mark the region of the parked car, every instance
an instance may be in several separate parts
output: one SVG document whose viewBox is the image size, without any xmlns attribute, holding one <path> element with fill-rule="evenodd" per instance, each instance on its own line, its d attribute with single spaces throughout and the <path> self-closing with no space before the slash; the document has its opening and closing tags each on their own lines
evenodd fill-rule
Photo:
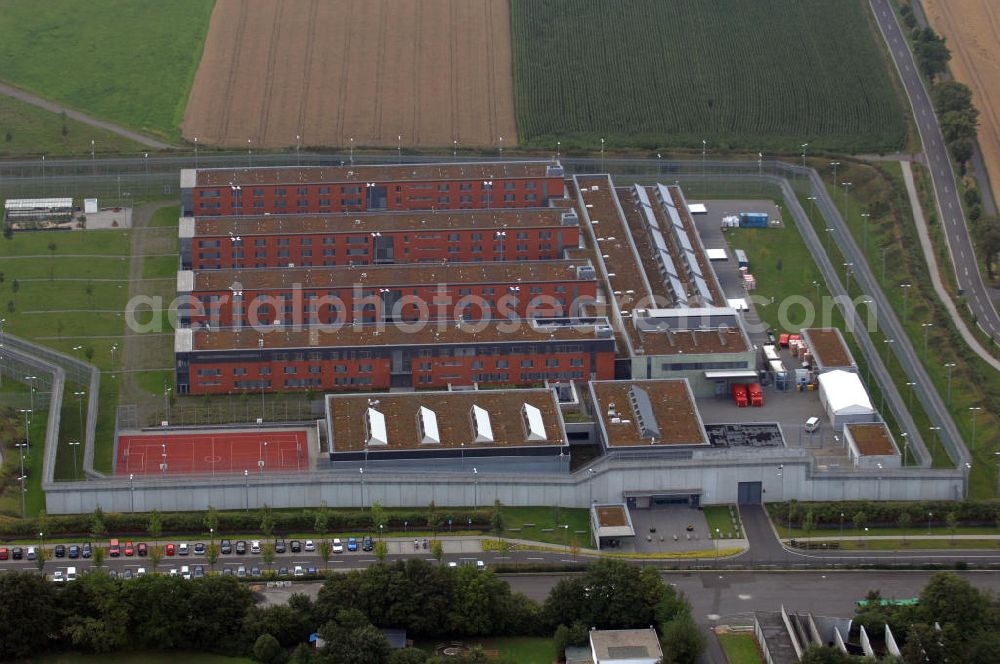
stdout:
<svg viewBox="0 0 1000 664">
<path fill-rule="evenodd" d="M 221 540 L 220 549 L 221 554 L 228 555 L 232 553 L 233 546 L 229 540 Z"/>
<path fill-rule="evenodd" d="M 123 573 L 123 578 L 126 580 L 131 580 L 133 577 L 133 573 L 131 569 L 130 568 L 126 568 Z"/>
<path fill-rule="evenodd" d="M 333 553 L 338 554 L 342 554 L 344 551 L 344 547 L 342 541 L 338 538 L 334 538 L 332 544 L 332 549 Z"/>
<path fill-rule="evenodd" d="M 181 575 L 183 579 L 188 580 L 192 578 L 191 572 L 189 566 L 185 565 L 181 567 Z"/>
<path fill-rule="evenodd" d="M 262 574 L 261 569 L 257 566 L 255 566 L 251 568 L 251 576 L 254 577 L 258 577 L 262 576 Z"/>
<path fill-rule="evenodd" d="M 206 551 L 205 544 L 200 542 L 195 544 L 193 549 L 194 555 L 201 556 L 205 555 Z"/>
<path fill-rule="evenodd" d="M 126 541 L 124 551 L 125 556 L 130 557 L 134 556 L 135 552 L 135 549 L 132 541 Z"/>
<path fill-rule="evenodd" d="M 356 537 L 349 537 L 347 544 L 347 550 L 350 552 L 356 552 L 358 549 L 358 543 Z"/>
<path fill-rule="evenodd" d="M 374 550 L 374 544 L 373 539 L 369 536 L 363 537 L 362 550 L 366 552 L 370 552 Z"/>
<path fill-rule="evenodd" d="M 23 557 L 23 549 L 20 547 L 13 547 L 11 550 L 11 560 L 21 560 Z"/>
<path fill-rule="evenodd" d="M 119 557 L 121 554 L 121 549 L 120 544 L 118 539 L 111 539 L 109 543 L 109 547 L 108 554 L 111 557 Z"/>
<path fill-rule="evenodd" d="M 29 546 L 26 550 L 26 560 L 32 561 L 36 559 L 37 555 L 37 548 L 33 546 Z"/>
<path fill-rule="evenodd" d="M 69 559 L 75 559 L 79 558 L 80 554 L 80 549 L 79 545 L 69 545 L 67 553 Z"/>
<path fill-rule="evenodd" d="M 174 577 L 178 576 L 178 569 L 176 568 L 171 568 L 169 571 L 169 576 Z"/>
<path fill-rule="evenodd" d="M 176 552 L 176 548 L 174 544 L 169 542 L 166 546 L 166 555 L 169 556 L 174 556 Z"/>
<path fill-rule="evenodd" d="M 293 553 L 297 553 L 301 552 L 301 543 L 297 540 L 291 540 L 289 544 L 290 550 Z"/>
<path fill-rule="evenodd" d="M 233 572 L 232 568 L 228 567 L 225 567 L 222 572 L 223 577 L 224 576 L 232 576 Z"/>
<path fill-rule="evenodd" d="M 305 574 L 304 570 L 302 566 L 295 566 L 294 568 L 293 575 L 296 577 L 301 577 Z"/>
<path fill-rule="evenodd" d="M 304 551 L 309 552 L 314 552 L 316 548 L 313 540 L 305 540 Z"/>
<path fill-rule="evenodd" d="M 313 576 L 317 575 L 317 568 L 312 566 L 311 566 L 307 568 L 307 574 Z"/>
<path fill-rule="evenodd" d="M 205 577 L 205 572 L 204 567 L 199 565 L 194 567 L 194 579 L 200 579 Z"/>
<path fill-rule="evenodd" d="M 10 552 L 8 548 L 2 547 L 0 547 L 0 560 L 8 560 L 10 556 Z"/>
<path fill-rule="evenodd" d="M 142 577 L 146 575 L 146 569 L 142 567 L 139 567 L 137 571 L 137 577 Z"/>
<path fill-rule="evenodd" d="M 247 551 L 247 545 L 246 541 L 241 540 L 236 543 L 236 555 L 245 555 Z"/>
<path fill-rule="evenodd" d="M 180 543 L 178 547 L 178 555 L 183 556 L 189 555 L 189 547 L 187 543 Z"/>
<path fill-rule="evenodd" d="M 282 539 L 277 539 L 275 542 L 275 553 L 280 554 L 284 554 L 286 551 L 286 542 Z"/>
<path fill-rule="evenodd" d="M 280 567 L 278 571 L 278 576 L 288 576 L 289 571 L 287 567 Z"/>
<path fill-rule="evenodd" d="M 92 554 L 92 545 L 89 543 L 83 543 L 81 553 L 82 558 L 87 559 L 91 558 Z"/>
<path fill-rule="evenodd" d="M 240 565 L 237 570 L 237 571 L 236 575 L 241 578 L 242 578 L 246 577 L 247 573 L 246 567 L 244 565 Z"/>
<path fill-rule="evenodd" d="M 56 558 L 61 558 L 65 557 L 66 553 L 66 548 L 63 544 L 59 544 L 54 547 L 54 554 Z"/>
<path fill-rule="evenodd" d="M 109 568 L 108 573 L 109 577 L 113 579 L 117 579 L 118 578 L 118 574 L 117 570 L 113 568 Z"/>
<path fill-rule="evenodd" d="M 250 544 L 250 554 L 260 554 L 261 550 L 261 543 L 257 540 L 253 540 Z"/>
<path fill-rule="evenodd" d="M 148 556 L 148 548 L 146 543 L 139 542 L 136 547 L 136 552 L 138 556 L 143 557 Z"/>
<path fill-rule="evenodd" d="M 77 568 L 74 566 L 67 567 L 66 578 L 68 582 L 77 580 Z"/>
<path fill-rule="evenodd" d="M 61 583 L 65 582 L 65 578 L 63 572 L 57 569 L 52 575 L 52 581 L 57 583 Z"/>
</svg>

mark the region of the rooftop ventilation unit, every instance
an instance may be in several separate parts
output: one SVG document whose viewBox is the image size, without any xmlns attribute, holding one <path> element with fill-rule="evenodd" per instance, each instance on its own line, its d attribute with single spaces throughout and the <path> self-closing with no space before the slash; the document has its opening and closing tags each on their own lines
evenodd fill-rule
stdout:
<svg viewBox="0 0 1000 664">
<path fill-rule="evenodd" d="M 650 439 L 662 437 L 658 426 L 649 395 L 644 389 L 632 385 L 629 389 L 629 398 L 640 432 L 641 437 Z"/>
</svg>

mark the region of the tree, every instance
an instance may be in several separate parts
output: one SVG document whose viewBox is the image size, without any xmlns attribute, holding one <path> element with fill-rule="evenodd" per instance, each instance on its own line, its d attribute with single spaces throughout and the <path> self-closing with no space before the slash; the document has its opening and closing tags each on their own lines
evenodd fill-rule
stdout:
<svg viewBox="0 0 1000 664">
<path fill-rule="evenodd" d="M 93 305 L 93 299 L 94 287 L 92 283 L 88 283 L 85 287 L 85 292 L 88 298 L 88 301 L 91 306 Z"/>
<path fill-rule="evenodd" d="M 951 535 L 951 544 L 954 545 L 954 537 L 957 529 L 958 523 L 958 518 L 954 512 L 949 512 L 946 516 L 946 523 L 948 527 L 949 531 Z"/>
<path fill-rule="evenodd" d="M 159 537 L 162 535 L 162 523 L 161 516 L 158 510 L 154 509 L 150 513 L 147 525 L 147 529 L 148 533 L 154 542 L 158 542 Z"/>
<path fill-rule="evenodd" d="M 978 113 L 974 109 L 965 111 L 950 111 L 940 116 L 940 121 L 942 133 L 947 143 L 952 144 L 957 141 L 974 139 L 977 135 L 978 121 Z"/>
<path fill-rule="evenodd" d="M 427 664 L 427 653 L 417 648 L 410 647 L 397 650 L 393 650 L 389 657 L 388 664 Z"/>
<path fill-rule="evenodd" d="M 332 551 L 332 546 L 329 540 L 324 537 L 324 538 L 320 540 L 318 548 L 320 556 L 324 562 L 324 568 L 328 570 L 328 566 Z"/>
<path fill-rule="evenodd" d="M 443 562 L 444 552 L 443 545 L 440 540 L 435 539 L 430 541 L 430 550 L 432 555 L 437 561 L 439 565 Z"/>
<path fill-rule="evenodd" d="M 557 653 L 560 658 L 564 658 L 566 648 L 572 646 L 582 646 L 588 642 L 589 636 L 589 631 L 587 626 L 580 622 L 576 622 L 569 626 L 560 624 L 556 630 L 553 638 L 556 647 Z"/>
<path fill-rule="evenodd" d="M 380 526 L 384 526 L 386 523 L 386 516 L 384 508 L 379 501 L 374 501 L 371 505 L 370 511 L 371 521 L 371 525 L 373 532 L 380 533 Z"/>
<path fill-rule="evenodd" d="M 316 511 L 314 519 L 314 526 L 316 531 L 320 537 L 325 539 L 329 524 L 329 509 L 324 502 Z"/>
<path fill-rule="evenodd" d="M 502 503 L 498 498 L 494 503 L 494 507 L 490 517 L 490 526 L 491 530 L 497 537 L 498 543 L 501 538 L 505 529 L 505 521 L 502 509 Z"/>
<path fill-rule="evenodd" d="M 48 558 L 47 550 L 43 547 L 38 547 L 37 553 L 35 562 L 39 572 L 43 572 L 45 564 Z"/>
<path fill-rule="evenodd" d="M 0 602 L 0 624 L 3 628 L 0 632 L 0 660 L 6 661 L 35 656 L 49 647 L 50 640 L 58 638 L 58 628 L 61 611 L 57 601 L 55 584 L 36 574 L 11 570 L 0 575 L 0 596 L 9 600 Z"/>
<path fill-rule="evenodd" d="M 986 217 L 981 220 L 978 225 L 977 239 L 979 247 L 986 265 L 988 277 L 994 279 L 994 264 L 997 260 L 1000 253 L 1000 220 L 992 217 Z"/>
<path fill-rule="evenodd" d="M 853 656 L 843 653 L 839 650 L 830 646 L 812 646 L 804 652 L 799 664 L 851 664 L 857 662 L 857 658 Z"/>
<path fill-rule="evenodd" d="M 906 532 L 911 526 L 912 518 L 908 512 L 902 510 L 897 519 L 897 526 L 903 531 L 902 535 L 904 546 L 906 543 Z"/>
<path fill-rule="evenodd" d="M 437 511 L 435 502 L 432 500 L 428 507 L 427 522 L 427 526 L 432 532 L 432 534 L 436 536 L 436 531 L 440 528 L 442 521 L 441 515 Z"/>
<path fill-rule="evenodd" d="M 14 279 L 11 285 L 11 290 L 12 294 L 17 294 L 19 290 L 20 286 L 19 281 L 18 279 Z"/>
<path fill-rule="evenodd" d="M 663 651 L 663 664 L 696 664 L 706 648 L 707 640 L 691 616 L 689 611 L 685 611 L 662 626 L 662 634 L 661 643 Z"/>
<path fill-rule="evenodd" d="M 256 639 L 253 648 L 253 655 L 254 659 L 265 664 L 276 664 L 282 661 L 284 653 L 282 648 L 277 639 L 273 636 L 269 634 L 263 634 Z"/>
<path fill-rule="evenodd" d="M 15 313 L 16 309 L 16 306 L 13 300 L 9 300 L 7 304 L 7 312 L 10 313 Z"/>
<path fill-rule="evenodd" d="M 964 84 L 954 80 L 939 82 L 932 87 L 931 94 L 935 110 L 939 115 L 952 111 L 965 111 L 974 107 L 971 88 Z"/>
<path fill-rule="evenodd" d="M 151 571 L 155 573 L 159 564 L 163 557 L 163 552 L 161 548 L 158 544 L 155 544 L 149 548 L 148 555 L 151 566 Z"/>
<path fill-rule="evenodd" d="M 852 522 L 855 530 L 861 531 L 864 527 L 867 519 L 867 517 L 863 511 L 859 510 L 854 513 L 852 518 Z"/>
<path fill-rule="evenodd" d="M 374 550 L 375 555 L 377 559 L 380 564 L 384 564 L 388 552 L 387 545 L 384 540 L 380 539 L 375 543 Z"/>
<path fill-rule="evenodd" d="M 210 568 L 214 573 L 214 568 L 218 561 L 220 552 L 218 546 L 213 540 L 207 548 L 206 553 L 207 560 L 210 566 Z"/>
<path fill-rule="evenodd" d="M 93 537 L 98 540 L 103 539 L 107 532 L 107 529 L 102 508 L 98 504 L 91 516 L 90 523 L 90 532 Z"/>
<path fill-rule="evenodd" d="M 917 40 L 913 48 L 918 66 L 925 75 L 931 78 L 946 71 L 947 65 L 951 58 L 951 54 L 946 45 L 946 40 L 935 33 L 930 27 L 918 32 Z"/>
<path fill-rule="evenodd" d="M 263 543 L 261 547 L 261 554 L 262 560 L 269 570 L 270 571 L 275 559 L 275 549 L 273 541 L 268 540 Z"/>
<path fill-rule="evenodd" d="M 265 503 L 261 509 L 261 514 L 260 529 L 261 531 L 267 539 L 272 539 L 275 522 L 271 509 L 268 504 Z"/>
<path fill-rule="evenodd" d="M 214 506 L 208 505 L 204 518 L 204 524 L 206 529 L 213 535 L 219 532 L 219 517 L 217 509 Z"/>
<path fill-rule="evenodd" d="M 812 531 L 815 527 L 816 522 L 814 512 L 811 510 L 807 510 L 803 519 L 802 527 L 805 532 L 807 538 L 810 536 Z"/>
</svg>

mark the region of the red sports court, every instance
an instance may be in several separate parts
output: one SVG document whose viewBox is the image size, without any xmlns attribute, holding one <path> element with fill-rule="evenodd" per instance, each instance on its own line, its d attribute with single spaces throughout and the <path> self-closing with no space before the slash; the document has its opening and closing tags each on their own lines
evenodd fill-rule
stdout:
<svg viewBox="0 0 1000 664">
<path fill-rule="evenodd" d="M 305 471 L 309 469 L 307 434 L 304 430 L 280 431 L 199 433 L 195 434 L 171 433 L 154 433 L 120 436 L 118 440 L 116 467 L 116 474 L 161 474 L 270 472 Z"/>
</svg>

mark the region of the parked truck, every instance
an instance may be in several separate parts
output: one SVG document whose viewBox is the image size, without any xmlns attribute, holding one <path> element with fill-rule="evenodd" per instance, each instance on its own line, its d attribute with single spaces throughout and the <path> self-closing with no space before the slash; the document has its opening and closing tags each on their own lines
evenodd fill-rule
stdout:
<svg viewBox="0 0 1000 664">
<path fill-rule="evenodd" d="M 762 407 L 764 403 L 762 387 L 759 383 L 752 383 L 747 386 L 747 392 L 750 405 L 754 407 Z"/>
<path fill-rule="evenodd" d="M 746 407 L 748 404 L 747 388 L 745 384 L 734 384 L 732 387 L 732 396 L 738 407 Z"/>
<path fill-rule="evenodd" d="M 767 228 L 769 225 L 769 214 L 765 212 L 739 212 L 740 228 Z"/>
</svg>

